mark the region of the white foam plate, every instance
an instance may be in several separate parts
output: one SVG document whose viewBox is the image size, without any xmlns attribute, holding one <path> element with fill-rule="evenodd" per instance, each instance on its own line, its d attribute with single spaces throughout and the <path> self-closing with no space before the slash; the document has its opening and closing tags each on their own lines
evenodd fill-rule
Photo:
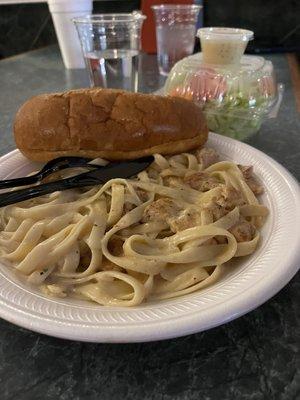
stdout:
<svg viewBox="0 0 300 400">
<path fill-rule="evenodd" d="M 264 184 L 266 190 L 262 198 L 263 203 L 269 207 L 270 214 L 262 232 L 262 239 L 259 247 L 255 253 L 249 257 L 236 259 L 234 265 L 224 266 L 221 280 L 212 286 L 198 292 L 186 296 L 164 301 L 147 303 L 134 308 L 110 308 L 75 300 L 47 298 L 31 287 L 19 280 L 8 267 L 0 264 L 0 317 L 13 323 L 37 332 L 68 339 L 97 342 L 133 342 L 150 341 L 176 337 L 206 330 L 232 320 L 254 309 L 266 301 L 287 284 L 297 271 L 300 263 L 300 191 L 297 181 L 280 165 L 268 156 L 246 144 L 215 134 L 211 133 L 207 145 L 214 147 L 224 159 L 229 159 L 247 165 L 254 165 L 255 172 Z M 36 169 L 36 165 L 27 160 L 16 150 L 0 158 L 0 179 L 22 176 Z"/>
</svg>

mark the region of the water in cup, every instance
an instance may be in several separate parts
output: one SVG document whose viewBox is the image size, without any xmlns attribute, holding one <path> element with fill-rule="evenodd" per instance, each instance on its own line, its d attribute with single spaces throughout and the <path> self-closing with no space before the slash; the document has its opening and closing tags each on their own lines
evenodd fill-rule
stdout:
<svg viewBox="0 0 300 400">
<path fill-rule="evenodd" d="M 93 86 L 97 86 L 105 88 L 120 88 L 131 91 L 138 91 L 138 61 L 139 53 L 137 50 L 117 49 L 108 49 L 110 50 L 96 51 L 85 54 L 85 60 L 90 76 L 90 80 Z"/>
<path fill-rule="evenodd" d="M 90 82 L 92 87 L 97 86 L 105 88 L 118 88 L 136 92 L 138 89 L 138 69 L 141 29 L 142 23 L 146 17 L 139 12 L 132 13 L 106 14 L 97 14 L 73 19 L 79 35 L 87 69 L 89 74 Z"/>
<path fill-rule="evenodd" d="M 195 40 L 197 18 L 200 10 L 203 7 L 196 5 L 182 5 L 163 4 L 152 6 L 155 18 L 156 26 L 157 50 L 157 55 L 160 74 L 167 75 L 176 62 L 185 57 L 192 54 L 194 46 Z"/>
<path fill-rule="evenodd" d="M 160 73 L 164 75 L 168 74 L 174 64 L 179 60 L 193 53 L 195 34 L 195 25 L 179 25 L 175 24 L 172 26 L 157 26 L 156 32 L 157 38 L 157 47 L 158 61 L 160 69 Z M 179 47 L 176 43 L 180 43 Z"/>
</svg>

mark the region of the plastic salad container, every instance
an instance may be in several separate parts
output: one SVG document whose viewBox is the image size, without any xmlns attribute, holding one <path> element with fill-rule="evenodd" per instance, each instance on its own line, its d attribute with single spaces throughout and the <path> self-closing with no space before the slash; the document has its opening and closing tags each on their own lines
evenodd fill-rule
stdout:
<svg viewBox="0 0 300 400">
<path fill-rule="evenodd" d="M 228 28 L 203 28 L 198 31 L 203 52 L 185 58 L 175 64 L 169 75 L 164 88 L 164 94 L 181 97 L 196 101 L 205 113 L 209 128 L 212 131 L 241 140 L 245 139 L 258 131 L 264 119 L 276 117 L 282 99 L 283 85 L 277 84 L 272 63 L 261 57 L 243 55 L 248 42 L 253 36 L 253 32 L 240 29 Z"/>
</svg>

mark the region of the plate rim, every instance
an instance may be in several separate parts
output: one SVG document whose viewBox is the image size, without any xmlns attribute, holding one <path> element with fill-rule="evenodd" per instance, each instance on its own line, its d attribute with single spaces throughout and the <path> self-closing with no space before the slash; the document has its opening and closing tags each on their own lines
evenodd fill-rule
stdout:
<svg viewBox="0 0 300 400">
<path fill-rule="evenodd" d="M 295 237 L 294 244 L 295 251 L 290 253 L 284 261 L 284 267 L 275 271 L 271 278 L 264 277 L 261 281 L 255 283 L 240 300 L 237 307 L 235 295 L 226 300 L 222 306 L 216 305 L 213 315 L 210 315 L 209 308 L 201 312 L 201 317 L 194 311 L 171 322 L 163 320 L 153 321 L 149 324 L 142 326 L 137 323 L 126 326 L 108 325 L 100 326 L 97 332 L 93 330 L 89 331 L 89 325 L 79 324 L 82 330 L 73 329 L 75 324 L 69 324 L 56 321 L 46 320 L 22 311 L 14 309 L 4 302 L 0 294 L 0 317 L 19 326 L 44 334 L 65 339 L 104 343 L 118 343 L 141 342 L 160 340 L 183 336 L 213 328 L 237 318 L 258 307 L 272 297 L 290 281 L 299 268 L 298 263 L 300 259 L 300 237 Z M 298 182 L 289 171 L 265 153 L 245 143 L 210 132 L 210 137 L 236 144 L 243 149 L 256 153 L 272 166 L 281 177 L 283 177 L 290 193 L 294 196 L 296 208 L 300 209 L 300 190 Z M 0 157 L 0 168 L 2 163 L 19 153 L 18 149 Z M 297 212 L 297 219 L 300 225 L 300 212 Z M 282 275 L 284 270 L 286 274 Z M 0 281 L 4 278 L 0 277 Z"/>
</svg>

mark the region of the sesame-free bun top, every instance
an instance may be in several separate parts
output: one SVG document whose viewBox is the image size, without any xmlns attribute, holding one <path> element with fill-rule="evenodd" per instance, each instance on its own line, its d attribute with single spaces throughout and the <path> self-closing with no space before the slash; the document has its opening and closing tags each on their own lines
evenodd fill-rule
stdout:
<svg viewBox="0 0 300 400">
<path fill-rule="evenodd" d="M 16 144 L 20 151 L 28 158 L 34 161 L 47 161 L 62 156 L 83 156 L 93 158 L 101 157 L 110 160 L 120 160 L 137 158 L 156 153 L 167 154 L 181 153 L 203 145 L 207 141 L 208 130 L 204 116 L 199 107 L 191 101 L 179 98 L 127 92 L 120 90 L 92 88 L 59 93 L 38 95 L 28 100 L 19 110 L 16 116 L 14 126 L 14 132 Z"/>
</svg>

